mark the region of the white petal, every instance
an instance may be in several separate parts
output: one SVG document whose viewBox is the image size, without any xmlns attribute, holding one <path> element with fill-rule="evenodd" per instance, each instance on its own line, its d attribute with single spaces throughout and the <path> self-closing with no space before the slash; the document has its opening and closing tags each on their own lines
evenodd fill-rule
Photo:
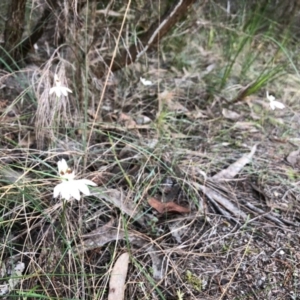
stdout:
<svg viewBox="0 0 300 300">
<path fill-rule="evenodd" d="M 73 196 L 73 187 L 70 183 L 69 181 L 66 181 L 62 183 L 61 193 L 61 197 L 66 200 L 70 200 L 71 196 Z"/>
<path fill-rule="evenodd" d="M 61 86 L 61 82 L 57 74 L 55 74 L 54 77 L 55 86 L 59 89 Z"/>
<path fill-rule="evenodd" d="M 71 196 L 72 196 L 77 200 L 79 201 L 80 199 L 80 194 L 79 189 L 76 185 L 76 187 L 74 186 L 75 187 L 71 190 L 70 191 Z"/>
<path fill-rule="evenodd" d="M 58 97 L 62 96 L 61 95 L 61 92 L 59 87 L 55 86 L 57 87 L 53 87 L 50 89 L 50 93 L 51 95 L 54 91 L 56 95 Z"/>
<path fill-rule="evenodd" d="M 281 109 L 285 108 L 285 105 L 282 103 L 278 101 L 271 101 L 270 104 L 270 106 L 272 110 L 275 110 L 275 108 Z"/>
<path fill-rule="evenodd" d="M 272 95 L 269 96 L 269 101 L 275 101 L 275 97 Z"/>
<path fill-rule="evenodd" d="M 59 176 L 63 179 L 69 180 L 73 180 L 75 178 L 75 174 L 74 171 L 71 173 L 70 174 L 71 169 L 69 167 L 67 163 L 63 158 L 62 160 L 61 160 L 57 162 L 58 172 Z"/>
<path fill-rule="evenodd" d="M 64 90 L 67 92 L 65 93 L 69 92 L 67 93 L 72 93 L 72 92 L 69 88 L 65 87 L 64 86 Z"/>
<path fill-rule="evenodd" d="M 55 199 L 58 195 L 61 195 L 61 199 L 62 198 L 66 200 L 69 200 L 72 195 L 73 188 L 72 183 L 71 185 L 69 181 L 63 181 L 63 182 L 59 184 L 54 188 L 54 192 L 53 195 Z"/>
<path fill-rule="evenodd" d="M 70 180 L 74 180 L 75 176 L 74 170 L 70 173 L 71 170 L 64 159 L 60 160 L 62 161 L 58 161 L 57 166 L 58 164 L 58 172 L 59 176 L 63 179 Z"/>
<path fill-rule="evenodd" d="M 151 86 L 153 83 L 152 82 L 141 77 L 140 76 L 140 80 L 143 85 L 147 86 Z"/>
<path fill-rule="evenodd" d="M 55 93 L 56 87 L 52 87 L 49 92 L 50 95 L 53 94 L 54 91 Z"/>
<path fill-rule="evenodd" d="M 285 105 L 282 103 L 278 101 L 273 101 L 274 106 L 277 108 L 281 109 L 285 108 Z"/>
<path fill-rule="evenodd" d="M 85 195 L 89 196 L 90 194 L 90 192 L 88 186 L 86 185 L 82 182 L 78 182 L 77 185 L 78 183 L 77 187 L 79 191 L 80 191 Z"/>
<path fill-rule="evenodd" d="M 61 87 L 61 89 L 60 89 L 62 94 L 65 96 L 69 95 L 68 94 L 65 87 Z"/>
<path fill-rule="evenodd" d="M 97 184 L 90 180 L 86 179 L 79 179 L 81 180 L 77 180 L 82 182 L 86 185 L 97 186 Z"/>
<path fill-rule="evenodd" d="M 61 195 L 62 199 L 69 201 L 72 195 L 71 195 L 70 191 L 66 190 L 62 190 L 62 191 Z"/>
<path fill-rule="evenodd" d="M 271 101 L 270 103 L 270 107 L 273 111 L 275 108 L 273 101 Z"/>
<path fill-rule="evenodd" d="M 270 101 L 274 101 L 275 99 L 276 98 L 272 95 L 269 95 L 269 93 L 267 90 L 266 95 L 268 100 Z"/>
<path fill-rule="evenodd" d="M 65 172 L 69 169 L 67 162 L 66 163 L 65 159 L 61 159 L 61 160 L 57 162 L 59 173 L 62 172 L 66 173 Z"/>
<path fill-rule="evenodd" d="M 57 185 L 56 185 L 54 189 L 53 196 L 55 198 L 57 198 L 61 192 L 62 187 L 62 183 L 61 183 Z"/>
<path fill-rule="evenodd" d="M 66 180 L 55 186 L 53 195 L 56 199 L 60 194 L 62 199 L 69 200 L 73 196 L 76 200 L 80 200 L 80 192 L 81 192 L 85 195 L 90 195 L 90 191 L 89 190 L 88 185 L 96 186 L 98 184 L 96 184 L 92 181 L 87 179 L 75 180 L 69 179 L 71 180 Z M 60 160 L 59 165 L 61 168 L 61 165 L 65 163 L 66 165 L 66 162 L 61 161 Z"/>
</svg>

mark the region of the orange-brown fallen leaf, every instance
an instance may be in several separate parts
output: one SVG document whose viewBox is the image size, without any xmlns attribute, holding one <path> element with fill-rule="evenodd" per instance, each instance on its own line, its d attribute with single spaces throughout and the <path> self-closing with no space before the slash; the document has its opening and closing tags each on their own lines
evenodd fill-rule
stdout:
<svg viewBox="0 0 300 300">
<path fill-rule="evenodd" d="M 125 126 L 136 126 L 136 122 L 134 121 L 132 117 L 126 114 L 121 112 L 119 115 L 118 122 L 120 123 L 124 123 Z"/>
<path fill-rule="evenodd" d="M 149 198 L 148 201 L 149 205 L 160 213 L 162 213 L 161 214 L 170 212 L 185 213 L 189 213 L 190 211 L 190 209 L 183 207 L 173 202 L 171 202 L 163 203 L 154 198 Z"/>
</svg>

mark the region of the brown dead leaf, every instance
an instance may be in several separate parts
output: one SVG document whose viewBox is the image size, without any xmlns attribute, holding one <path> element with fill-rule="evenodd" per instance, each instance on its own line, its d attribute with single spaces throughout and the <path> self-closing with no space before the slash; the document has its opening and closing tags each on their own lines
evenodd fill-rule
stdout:
<svg viewBox="0 0 300 300">
<path fill-rule="evenodd" d="M 207 118 L 209 117 L 205 114 L 206 112 L 202 110 L 200 110 L 197 106 L 195 110 L 194 111 L 186 112 L 185 113 L 185 114 L 188 118 L 193 120 L 201 118 Z"/>
<path fill-rule="evenodd" d="M 117 260 L 113 268 L 110 279 L 109 286 L 109 291 L 108 300 L 124 300 L 125 284 L 128 269 L 129 259 L 129 254 L 127 253 L 123 253 Z"/>
<path fill-rule="evenodd" d="M 170 212 L 185 213 L 189 213 L 190 211 L 190 209 L 183 207 L 171 201 L 172 202 L 163 203 L 152 197 L 153 198 L 148 199 L 148 201 L 149 205 L 160 213 L 162 213 L 161 214 Z"/>
<path fill-rule="evenodd" d="M 159 100 L 168 101 L 172 101 L 174 99 L 175 93 L 172 91 L 170 91 L 166 90 L 158 94 L 158 98 Z"/>
<path fill-rule="evenodd" d="M 165 104 L 170 111 L 181 112 L 188 112 L 188 109 L 174 99 L 176 93 L 173 91 L 169 91 L 165 90 L 164 92 L 158 94 L 158 100 Z"/>
<path fill-rule="evenodd" d="M 136 126 L 136 122 L 134 121 L 132 117 L 124 113 L 120 113 L 118 120 L 118 122 L 123 123 L 126 127 L 129 126 Z"/>
</svg>

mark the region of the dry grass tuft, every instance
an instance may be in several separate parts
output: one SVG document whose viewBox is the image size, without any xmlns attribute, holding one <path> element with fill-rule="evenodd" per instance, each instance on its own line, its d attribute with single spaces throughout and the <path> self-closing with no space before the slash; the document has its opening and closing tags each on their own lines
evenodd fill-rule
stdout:
<svg viewBox="0 0 300 300">
<path fill-rule="evenodd" d="M 9 291 L 8 297 L 81 299 L 107 299 L 113 266 L 120 255 L 127 252 L 130 257 L 124 299 L 298 299 L 300 292 L 297 270 L 299 265 L 299 144 L 298 130 L 299 124 L 297 46 L 291 42 L 290 35 L 270 16 L 271 6 L 263 10 L 259 3 L 246 10 L 248 2 L 233 3 L 231 9 L 218 2 L 195 2 L 187 17 L 176 24 L 165 38 L 156 43 L 153 52 L 144 39 L 151 28 L 145 20 L 160 18 L 170 4 L 154 1 L 124 2 L 44 1 L 30 1 L 31 16 L 44 30 L 35 43 L 35 49 L 20 62 L 19 71 L 2 71 L 0 79 L 0 203 L 0 283 L 6 286 L 13 275 L 12 270 L 19 260 L 25 263 L 25 271 L 16 279 L 14 290 Z M 91 189 L 91 194 L 78 201 L 65 202 L 53 198 L 53 189 L 58 182 L 56 163 L 63 157 L 75 171 L 77 179 L 84 178 L 94 181 L 98 186 Z M 54 74 L 73 93 L 59 98 L 49 92 L 54 83 Z M 283 110 L 271 110 L 265 95 L 267 90 L 287 107 Z M 24 28 L 24 36 L 30 35 L 32 26 Z M 144 86 L 141 77 L 153 83 Z M 135 62 L 134 54 L 142 53 Z"/>
</svg>

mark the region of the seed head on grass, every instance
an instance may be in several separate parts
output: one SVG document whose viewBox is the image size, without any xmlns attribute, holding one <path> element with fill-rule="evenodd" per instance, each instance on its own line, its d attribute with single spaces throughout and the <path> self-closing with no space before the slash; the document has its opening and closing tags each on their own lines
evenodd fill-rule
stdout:
<svg viewBox="0 0 300 300">
<path fill-rule="evenodd" d="M 35 123 L 36 133 L 39 148 L 43 147 L 45 138 L 49 139 L 53 142 L 56 143 L 60 134 L 60 130 L 63 128 L 67 128 L 74 125 L 74 115 L 77 113 L 73 98 L 68 96 L 72 93 L 72 90 L 65 86 L 62 82 L 66 82 L 67 80 L 65 76 L 64 67 L 62 66 L 56 73 L 54 76 L 54 86 L 52 85 L 52 81 L 48 75 L 51 71 L 47 68 L 42 75 L 36 90 L 36 96 L 38 100 L 38 104 L 36 114 L 36 119 Z M 54 94 L 54 96 L 50 95 Z"/>
<path fill-rule="evenodd" d="M 75 173 L 68 167 L 67 162 L 63 159 L 59 161 L 58 162 L 58 172 L 62 182 L 56 186 L 55 186 L 53 194 L 53 198 L 57 198 L 60 194 L 62 199 L 69 201 L 72 197 L 79 201 L 80 199 L 80 192 L 81 192 L 85 195 L 90 195 L 90 191 L 89 190 L 88 185 L 95 186 L 97 186 L 93 181 L 86 179 L 75 180 Z"/>
</svg>

